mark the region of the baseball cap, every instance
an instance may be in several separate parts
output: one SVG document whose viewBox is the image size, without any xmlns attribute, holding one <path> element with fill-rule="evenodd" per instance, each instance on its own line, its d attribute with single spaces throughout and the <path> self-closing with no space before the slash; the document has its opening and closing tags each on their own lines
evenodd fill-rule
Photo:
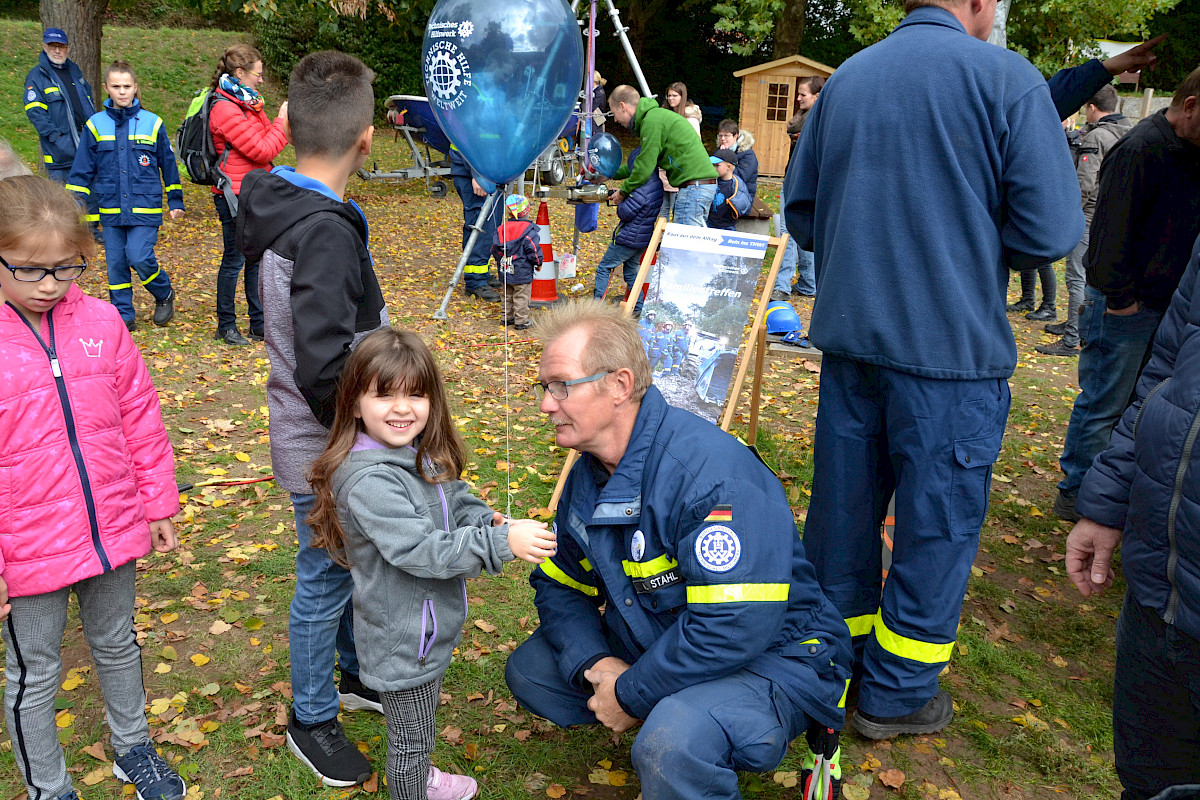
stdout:
<svg viewBox="0 0 1200 800">
<path fill-rule="evenodd" d="M 523 195 L 513 194 L 506 197 L 505 204 L 509 211 L 515 216 L 519 216 L 529 209 L 529 202 Z"/>
<path fill-rule="evenodd" d="M 49 28 L 45 30 L 43 37 L 43 43 L 57 43 L 65 45 L 69 45 L 68 39 L 65 31 L 59 28 Z"/>
<path fill-rule="evenodd" d="M 723 148 L 715 151 L 710 158 L 711 163 L 718 164 L 722 161 L 737 165 L 737 155 L 730 149 Z"/>
</svg>

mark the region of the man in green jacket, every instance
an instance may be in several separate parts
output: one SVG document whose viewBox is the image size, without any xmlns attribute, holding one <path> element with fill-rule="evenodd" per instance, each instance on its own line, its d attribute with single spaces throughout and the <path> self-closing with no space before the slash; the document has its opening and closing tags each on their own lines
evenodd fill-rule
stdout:
<svg viewBox="0 0 1200 800">
<path fill-rule="evenodd" d="M 666 108 L 660 108 L 652 98 L 640 98 L 636 90 L 626 84 L 615 88 L 609 98 L 609 106 L 615 121 L 636 133 L 641 139 L 641 152 L 634 161 L 631 169 L 623 167 L 613 177 L 626 180 L 610 197 L 610 201 L 617 205 L 649 179 L 657 168 L 665 170 L 668 182 L 679 189 L 674 210 L 674 221 L 681 224 L 706 227 L 708 214 L 716 194 L 717 174 L 701 141 L 685 117 Z"/>
</svg>

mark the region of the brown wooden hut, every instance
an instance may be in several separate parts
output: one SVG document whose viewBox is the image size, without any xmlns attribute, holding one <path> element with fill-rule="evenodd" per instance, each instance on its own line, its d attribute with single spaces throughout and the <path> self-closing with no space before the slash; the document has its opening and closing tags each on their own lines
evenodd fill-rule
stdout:
<svg viewBox="0 0 1200 800">
<path fill-rule="evenodd" d="M 833 72 L 834 68 L 798 55 L 794 55 L 734 72 L 734 76 L 743 79 L 738 120 L 741 127 L 751 132 L 756 140 L 755 150 L 758 157 L 760 175 L 784 176 L 790 155 L 791 142 L 786 130 L 787 121 L 798 109 L 796 105 L 796 85 L 799 78 L 816 75 L 827 79 Z"/>
</svg>

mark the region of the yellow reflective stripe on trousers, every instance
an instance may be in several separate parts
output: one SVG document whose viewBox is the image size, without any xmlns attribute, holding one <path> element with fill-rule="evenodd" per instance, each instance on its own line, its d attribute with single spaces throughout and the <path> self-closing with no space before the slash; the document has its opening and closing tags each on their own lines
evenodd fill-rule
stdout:
<svg viewBox="0 0 1200 800">
<path fill-rule="evenodd" d="M 546 559 L 538 567 L 546 576 L 566 586 L 577 590 L 589 596 L 598 596 L 598 589 L 579 582 L 564 573 L 553 561 Z"/>
<path fill-rule="evenodd" d="M 141 281 L 141 285 L 146 286 L 156 278 L 158 277 L 161 272 L 161 266 L 158 270 L 149 277 Z"/>
<path fill-rule="evenodd" d="M 895 633 L 887 628 L 880 613 L 874 619 L 874 634 L 879 644 L 885 651 L 902 658 L 922 663 L 935 664 L 949 662 L 954 643 L 929 643 L 905 637 Z"/>
<path fill-rule="evenodd" d="M 27 111 L 35 107 L 43 109 L 48 111 L 48 106 L 43 103 L 35 101 L 27 104 L 24 106 L 24 110 Z"/>
<path fill-rule="evenodd" d="M 466 265 L 464 268 L 464 273 L 471 274 L 488 273 L 488 264 L 480 265 Z"/>
<path fill-rule="evenodd" d="M 852 637 L 862 636 L 870 633 L 874 624 L 876 614 L 871 614 L 844 619 Z"/>
<path fill-rule="evenodd" d="M 656 575 L 678 566 L 678 562 L 665 554 L 646 562 L 640 562 L 622 561 L 624 571 L 627 576 L 635 578 L 645 578 Z"/>
<path fill-rule="evenodd" d="M 789 584 L 725 584 L 702 586 L 688 585 L 686 594 L 688 603 L 704 603 L 708 604 L 738 602 L 772 602 L 787 601 L 789 594 Z"/>
<path fill-rule="evenodd" d="M 132 283 L 124 283 L 126 284 L 114 285 L 109 285 L 108 288 L 111 291 L 122 289 L 132 289 Z"/>
<path fill-rule="evenodd" d="M 90 191 L 87 187 L 70 184 L 65 184 L 64 188 L 70 191 L 72 191 L 87 195 L 90 195 Z"/>
</svg>

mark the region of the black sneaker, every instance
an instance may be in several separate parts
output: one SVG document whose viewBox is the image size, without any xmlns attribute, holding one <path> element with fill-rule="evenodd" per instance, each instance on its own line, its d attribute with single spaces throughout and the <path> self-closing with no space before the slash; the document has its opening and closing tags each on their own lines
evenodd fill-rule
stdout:
<svg viewBox="0 0 1200 800">
<path fill-rule="evenodd" d="M 777 301 L 790 301 L 790 293 L 786 293 L 780 290 L 773 290 L 770 299 L 772 302 Z"/>
<path fill-rule="evenodd" d="M 1044 326 L 1044 331 L 1056 336 L 1063 336 L 1066 332 L 1067 323 L 1065 322 L 1048 324 Z"/>
<path fill-rule="evenodd" d="M 1049 345 L 1039 345 L 1034 348 L 1036 352 L 1047 355 L 1056 356 L 1078 357 L 1081 351 L 1079 346 L 1072 347 L 1067 345 L 1061 340 Z"/>
<path fill-rule="evenodd" d="M 1021 299 L 1015 303 L 1011 304 L 1006 307 L 1006 311 L 1011 312 L 1029 312 L 1034 310 L 1034 301 L 1031 299 Z"/>
<path fill-rule="evenodd" d="M 1055 320 L 1057 317 L 1056 307 L 1052 305 L 1042 304 L 1038 309 L 1025 315 L 1025 319 L 1033 321 L 1040 321 Z"/>
<path fill-rule="evenodd" d="M 135 332 L 139 329 L 136 320 L 123 320 L 126 327 L 129 332 Z"/>
<path fill-rule="evenodd" d="M 248 329 L 246 336 L 248 339 L 259 342 L 264 341 L 265 335 L 264 328 L 251 326 Z"/>
<path fill-rule="evenodd" d="M 1075 505 L 1077 497 L 1077 493 L 1073 492 L 1065 492 L 1060 489 L 1053 505 L 1052 511 L 1058 518 L 1071 523 L 1076 523 L 1082 519 L 1081 515 L 1075 510 Z"/>
<path fill-rule="evenodd" d="M 514 330 L 521 331 L 527 330 L 531 328 L 533 323 L 529 322 L 516 324 L 512 326 Z"/>
<path fill-rule="evenodd" d="M 294 713 L 289 716 L 289 722 L 286 737 L 289 750 L 328 786 L 345 787 L 357 785 L 369 779 L 372 772 L 370 762 L 346 737 L 337 718 L 311 726 L 303 726 L 295 720 Z"/>
<path fill-rule="evenodd" d="M 378 693 L 362 684 L 357 675 L 341 672 L 339 684 L 339 696 L 343 710 L 349 712 L 354 711 L 369 710 L 383 715 L 383 708 Z"/>
<path fill-rule="evenodd" d="M 166 326 L 174 316 L 175 312 L 173 301 L 175 294 L 172 288 L 167 297 L 161 300 L 156 300 L 154 314 L 153 312 L 153 324 L 160 327 Z"/>
<path fill-rule="evenodd" d="M 503 283 L 499 276 L 489 272 L 487 280 L 487 285 L 493 288 L 497 288 L 502 287 Z"/>
<path fill-rule="evenodd" d="M 473 296 L 489 302 L 498 302 L 501 298 L 500 294 L 490 287 L 486 285 L 482 287 L 467 288 L 465 291 L 468 297 Z"/>
<path fill-rule="evenodd" d="M 183 800 L 186 795 L 186 786 L 183 780 L 157 751 L 152 741 L 146 740 L 122 756 L 117 756 L 112 767 L 113 775 L 120 780 L 135 785 L 137 800 Z"/>
<path fill-rule="evenodd" d="M 250 342 L 234 327 L 223 331 L 218 330 L 213 338 L 230 345 L 239 346 L 248 346 Z"/>
<path fill-rule="evenodd" d="M 952 698 L 947 691 L 939 689 L 937 693 L 924 707 L 907 715 L 887 718 L 876 717 L 858 710 L 852 719 L 853 728 L 866 738 L 877 740 L 887 739 L 900 734 L 931 734 L 942 730 L 952 721 L 954 714 Z"/>
</svg>

